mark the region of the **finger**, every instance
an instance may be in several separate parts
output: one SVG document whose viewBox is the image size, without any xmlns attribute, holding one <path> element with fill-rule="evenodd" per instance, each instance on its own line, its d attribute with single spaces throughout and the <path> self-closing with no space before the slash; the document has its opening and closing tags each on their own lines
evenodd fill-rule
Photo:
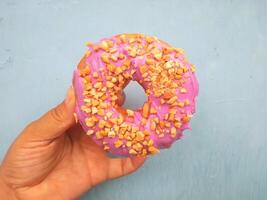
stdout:
<svg viewBox="0 0 267 200">
<path fill-rule="evenodd" d="M 75 98 L 74 91 L 72 87 L 70 87 L 67 93 L 65 100 L 57 106 L 49 111 L 45 114 L 39 119 L 33 122 L 25 128 L 24 133 L 25 134 L 29 135 L 35 139 L 48 139 L 55 138 L 61 135 L 69 128 L 75 123 L 74 114 L 73 116 L 75 105 Z"/>
<path fill-rule="evenodd" d="M 121 106 L 124 104 L 125 98 L 125 94 L 122 90 L 121 94 L 120 92 L 118 96 L 117 103 L 120 107 Z"/>
<path fill-rule="evenodd" d="M 146 159 L 146 157 L 136 156 L 137 157 L 119 158 L 110 158 L 109 163 L 109 169 L 108 178 L 111 179 L 112 179 L 127 175 L 135 171 L 140 167 L 142 166 Z"/>
</svg>

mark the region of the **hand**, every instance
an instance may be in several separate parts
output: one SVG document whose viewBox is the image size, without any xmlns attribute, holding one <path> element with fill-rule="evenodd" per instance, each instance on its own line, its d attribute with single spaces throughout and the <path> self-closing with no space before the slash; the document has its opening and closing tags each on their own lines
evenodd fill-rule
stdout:
<svg viewBox="0 0 267 200">
<path fill-rule="evenodd" d="M 70 88 L 66 98 L 63 103 L 51 110 L 39 119 L 33 122 L 26 127 L 11 146 L 0 168 L 0 199 L 22 199 L 33 200 L 50 199 L 48 200 L 58 199 L 62 200 L 69 199 L 74 199 L 80 196 L 94 186 L 102 182 L 129 174 L 133 172 L 143 164 L 146 159 L 141 157 L 125 158 L 109 158 L 103 150 L 92 141 L 75 122 L 73 115 L 75 104 L 75 97 L 73 89 Z M 120 102 L 122 105 L 122 97 Z"/>
</svg>

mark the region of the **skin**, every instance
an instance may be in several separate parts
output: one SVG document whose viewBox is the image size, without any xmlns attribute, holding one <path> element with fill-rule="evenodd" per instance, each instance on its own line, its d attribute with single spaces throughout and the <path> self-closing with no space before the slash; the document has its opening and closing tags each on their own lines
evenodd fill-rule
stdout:
<svg viewBox="0 0 267 200">
<path fill-rule="evenodd" d="M 16 199 L 27 200 L 36 199 L 40 200 L 44 199 L 48 199 L 52 200 L 57 199 L 63 200 L 76 199 L 96 185 L 108 180 L 124 176 L 137 170 L 145 161 L 145 157 L 117 158 L 111 158 L 85 134 L 79 124 L 75 123 L 73 115 L 75 104 L 75 95 L 71 86 L 64 101 L 60 104 L 45 114 L 39 119 L 29 124 L 19 135 L 9 149 L 0 167 L 0 199 Z M 125 96 L 121 95 L 118 103 L 122 105 Z"/>
</svg>

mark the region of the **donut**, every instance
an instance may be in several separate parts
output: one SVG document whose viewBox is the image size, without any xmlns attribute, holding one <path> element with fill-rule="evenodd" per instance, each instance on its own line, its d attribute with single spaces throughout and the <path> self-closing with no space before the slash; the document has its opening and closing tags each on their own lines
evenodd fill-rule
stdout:
<svg viewBox="0 0 267 200">
<path fill-rule="evenodd" d="M 120 34 L 109 38 L 105 38 L 96 43 L 87 43 L 88 49 L 74 72 L 73 82 L 76 98 L 76 106 L 75 111 L 77 118 L 87 135 L 91 137 L 93 141 L 112 154 L 123 156 L 144 156 L 158 153 L 160 149 L 169 148 L 173 142 L 181 138 L 184 130 L 189 129 L 189 122 L 195 112 L 196 98 L 198 94 L 198 83 L 195 74 L 195 66 L 189 63 L 185 57 L 183 49 L 179 48 L 174 48 L 155 37 L 145 35 L 136 33 L 137 34 Z M 119 97 L 126 86 L 131 81 L 137 81 L 143 88 L 148 98 L 141 108 L 134 110 L 124 108 L 118 103 Z"/>
</svg>

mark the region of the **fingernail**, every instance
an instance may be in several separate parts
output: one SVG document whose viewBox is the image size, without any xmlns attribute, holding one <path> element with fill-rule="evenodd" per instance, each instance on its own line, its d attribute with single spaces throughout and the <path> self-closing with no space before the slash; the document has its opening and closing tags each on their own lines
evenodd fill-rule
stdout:
<svg viewBox="0 0 267 200">
<path fill-rule="evenodd" d="M 69 108 L 72 108 L 73 106 L 73 104 L 75 100 L 74 91 L 73 86 L 70 86 L 68 90 L 64 101 L 65 105 Z"/>
</svg>

